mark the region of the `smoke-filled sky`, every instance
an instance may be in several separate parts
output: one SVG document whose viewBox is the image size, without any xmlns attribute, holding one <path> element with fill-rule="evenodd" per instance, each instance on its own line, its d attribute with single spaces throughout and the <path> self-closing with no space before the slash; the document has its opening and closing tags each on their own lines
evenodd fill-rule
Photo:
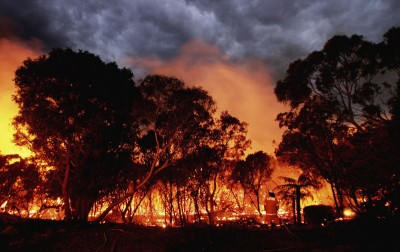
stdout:
<svg viewBox="0 0 400 252">
<path fill-rule="evenodd" d="M 283 77 L 290 62 L 306 56 L 314 50 L 320 50 L 326 41 L 334 35 L 349 35 L 358 34 L 373 42 L 380 42 L 384 33 L 393 26 L 400 26 L 400 1 L 395 0 L 227 0 L 70 0 L 0 0 L 0 152 L 4 154 L 19 152 L 17 148 L 10 144 L 12 137 L 11 119 L 18 109 L 11 99 L 14 89 L 13 78 L 15 69 L 28 57 L 34 58 L 56 47 L 86 50 L 100 56 L 104 62 L 114 61 L 121 67 L 129 67 L 138 79 L 149 73 L 159 73 L 176 76 L 189 85 L 202 86 L 216 101 L 220 112 L 224 110 L 249 124 L 249 137 L 253 143 L 251 152 L 262 150 L 270 154 L 275 150 L 274 140 L 279 143 L 282 131 L 275 120 L 276 115 L 286 109 L 278 103 L 273 92 L 276 81 Z"/>
</svg>

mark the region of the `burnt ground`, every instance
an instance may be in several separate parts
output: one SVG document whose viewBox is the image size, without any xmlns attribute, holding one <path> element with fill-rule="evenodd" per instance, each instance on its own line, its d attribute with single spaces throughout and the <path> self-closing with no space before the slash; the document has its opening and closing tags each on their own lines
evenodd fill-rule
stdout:
<svg viewBox="0 0 400 252">
<path fill-rule="evenodd" d="M 15 220 L 0 222 L 0 251 L 55 251 L 59 252 L 68 251 L 94 251 L 98 252 L 125 251 L 224 251 L 318 251 L 400 251 L 400 237 L 398 233 L 399 221 L 356 221 L 345 223 L 336 223 L 323 227 L 302 226 L 298 227 L 285 227 L 270 229 L 264 226 L 250 225 L 239 225 L 231 224 L 218 227 L 202 226 L 194 226 L 179 228 L 146 227 L 136 225 L 112 224 L 69 223 L 61 221 L 39 220 Z"/>
</svg>

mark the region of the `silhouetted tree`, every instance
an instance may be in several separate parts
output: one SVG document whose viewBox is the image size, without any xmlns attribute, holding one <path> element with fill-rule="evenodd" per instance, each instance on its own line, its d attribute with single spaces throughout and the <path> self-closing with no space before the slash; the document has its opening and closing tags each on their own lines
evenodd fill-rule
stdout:
<svg viewBox="0 0 400 252">
<path fill-rule="evenodd" d="M 229 191 L 231 196 L 234 198 L 235 204 L 238 208 L 240 212 L 243 210 L 244 204 L 244 197 L 241 198 L 239 193 L 242 189 L 236 182 L 231 180 L 231 177 L 237 163 L 245 157 L 245 153 L 251 144 L 251 140 L 247 138 L 248 128 L 248 124 L 231 115 L 226 111 L 221 113 L 220 117 L 216 122 L 216 126 L 213 131 L 214 139 L 219 139 L 213 142 L 223 153 L 221 168 L 219 175 L 219 180 Z"/>
<path fill-rule="evenodd" d="M 35 164 L 31 160 L 22 158 L 18 155 L 0 155 L 0 205 L 3 209 L 1 211 L 16 213 L 24 217 L 29 217 L 29 210 L 35 202 L 34 201 L 34 197 L 38 195 L 35 191 L 39 189 L 42 181 L 38 170 Z"/>
<path fill-rule="evenodd" d="M 321 188 L 321 183 L 317 180 L 309 173 L 303 173 L 296 179 L 291 178 L 282 176 L 278 178 L 282 179 L 285 183 L 274 188 L 274 190 L 277 190 L 277 196 L 284 200 L 291 200 L 292 204 L 294 223 L 301 224 L 301 200 L 307 197 L 312 197 L 311 189 L 317 190 Z"/>
<path fill-rule="evenodd" d="M 362 130 L 366 125 L 388 120 L 383 101 L 388 101 L 385 91 L 389 91 L 387 85 L 377 79 L 380 75 L 378 46 L 364 40 L 361 36 L 353 35 L 352 37 L 340 36 L 335 36 L 329 40 L 321 51 L 312 52 L 305 60 L 297 60 L 289 65 L 285 78 L 277 82 L 275 93 L 279 101 L 290 103 L 291 111 L 279 114 L 279 121 L 281 125 L 291 127 L 295 126 L 289 122 L 302 111 L 303 105 L 317 97 L 318 101 L 330 107 L 330 119 L 334 122 L 340 122 L 351 128 Z"/>
<path fill-rule="evenodd" d="M 327 42 L 322 50 L 314 52 L 304 59 L 297 60 L 290 64 L 285 77 L 277 82 L 275 93 L 279 101 L 290 104 L 290 111 L 279 114 L 277 118 L 281 127 L 286 127 L 282 141 L 276 152 L 277 156 L 285 161 L 298 166 L 304 170 L 317 170 L 331 185 L 333 195 L 339 211 L 343 206 L 344 198 L 355 197 L 349 194 L 357 183 L 352 183 L 348 178 L 361 179 L 360 175 L 376 186 L 387 188 L 389 184 L 385 186 L 380 183 L 382 177 L 398 177 L 398 172 L 388 166 L 383 167 L 384 161 L 374 162 L 371 172 L 375 171 L 381 173 L 383 168 L 385 175 L 367 178 L 367 173 L 360 173 L 354 164 L 355 160 L 361 160 L 360 156 L 366 153 L 362 146 L 354 146 L 361 135 L 365 137 L 361 142 L 366 147 L 376 148 L 375 153 L 385 154 L 393 165 L 396 161 L 396 153 L 392 151 L 385 151 L 383 147 L 377 147 L 370 133 L 376 134 L 390 124 L 395 117 L 392 117 L 398 95 L 398 55 L 399 45 L 393 42 L 398 40 L 398 28 L 393 28 L 385 34 L 386 40 L 380 44 L 375 44 L 364 40 L 362 36 L 354 35 L 350 37 L 344 36 L 334 36 Z M 368 188 L 359 186 L 356 190 L 366 192 Z M 397 73 L 397 77 L 393 78 L 393 73 Z"/>
<path fill-rule="evenodd" d="M 261 206 L 263 202 L 260 201 L 262 190 L 262 186 L 270 179 L 273 172 L 275 168 L 271 165 L 271 157 L 267 154 L 261 151 L 248 155 L 244 161 L 240 161 L 237 163 L 232 175 L 231 180 L 236 181 L 241 185 L 244 190 L 245 194 L 249 197 L 250 201 L 256 208 L 260 216 L 262 215 L 261 210 Z"/>
<path fill-rule="evenodd" d="M 384 53 L 382 65 L 390 71 L 394 71 L 397 75 L 396 86 L 393 97 L 389 102 L 390 111 L 392 116 L 391 120 L 387 126 L 387 134 L 386 139 L 388 139 L 390 148 L 386 148 L 391 150 L 392 156 L 399 158 L 400 156 L 400 131 L 398 130 L 400 127 L 400 45 L 400 27 L 393 27 L 384 34 L 384 41 L 382 42 L 384 50 Z M 398 216 L 400 213 L 400 198 L 396 196 L 400 194 L 399 170 L 397 165 L 397 170 L 390 179 L 390 189 L 386 195 L 389 198 L 391 213 Z M 395 160 L 392 164 L 399 164 L 399 162 Z"/>
<path fill-rule="evenodd" d="M 383 126 L 354 134 L 348 142 L 346 146 L 345 156 L 342 163 L 343 168 L 342 184 L 347 185 L 344 189 L 347 201 L 352 209 L 359 214 L 371 217 L 388 217 L 395 214 L 398 210 L 399 205 L 398 197 L 393 196 L 399 192 L 399 184 L 398 171 L 400 160 L 400 154 L 397 143 L 393 141 L 394 135 L 390 133 L 389 126 L 385 124 Z"/>
<path fill-rule="evenodd" d="M 59 192 L 64 201 L 65 219 L 87 220 L 88 214 L 94 202 L 112 190 L 118 185 L 113 178 L 119 175 L 123 166 L 120 164 L 122 157 L 129 161 L 130 150 L 122 148 L 129 138 L 127 126 L 130 119 L 134 100 L 138 93 L 132 80 L 133 74 L 129 69 L 119 69 L 115 63 L 105 63 L 97 56 L 85 51 L 76 52 L 70 49 L 57 49 L 52 50 L 48 55 L 43 55 L 35 59 L 28 59 L 16 70 L 15 81 L 17 91 L 14 99 L 20 108 L 18 114 L 14 119 L 14 124 L 17 129 L 16 139 L 19 144 L 28 146 L 34 154 L 55 168 L 49 171 L 55 179 Z"/>
<path fill-rule="evenodd" d="M 215 112 L 215 103 L 205 90 L 195 87 L 189 88 L 180 80 L 173 77 L 169 77 L 160 75 L 150 75 L 140 82 L 139 86 L 144 98 L 147 102 L 143 116 L 145 123 L 142 127 L 142 136 L 140 144 L 142 158 L 151 167 L 150 171 L 142 181 L 143 184 L 153 175 L 158 173 L 186 155 L 198 144 L 203 140 L 209 126 L 213 119 L 212 116 Z"/>
<path fill-rule="evenodd" d="M 323 104 L 316 96 L 315 100 L 310 100 L 303 108 L 301 113 L 291 122 L 296 125 L 296 130 L 286 130 L 282 136 L 282 140 L 276 152 L 277 157 L 282 161 L 295 166 L 307 173 L 310 172 L 321 175 L 330 185 L 336 209 L 339 214 L 343 211 L 343 192 L 344 187 L 342 178 L 344 173 L 343 156 L 346 152 L 348 148 L 342 143 L 346 142 L 347 128 L 339 123 L 334 123 L 329 120 L 329 105 Z"/>
<path fill-rule="evenodd" d="M 172 167 L 179 161 L 196 150 L 196 146 L 202 143 L 205 138 L 209 124 L 213 123 L 213 115 L 216 109 L 214 100 L 209 96 L 207 92 L 198 87 L 186 87 L 182 81 L 174 77 L 170 77 L 161 75 L 149 75 L 139 82 L 138 86 L 144 102 L 140 105 L 140 114 L 136 121 L 140 121 L 140 131 L 138 135 L 139 141 L 134 145 L 135 153 L 135 161 L 146 168 L 146 172 L 132 181 L 132 189 L 123 197 L 113 202 L 111 202 L 109 206 L 96 220 L 102 219 L 108 212 L 126 198 L 134 194 L 136 189 L 140 188 L 156 175 L 167 168 Z M 136 126 L 132 129 L 136 132 Z"/>
<path fill-rule="evenodd" d="M 202 146 L 202 147 L 185 159 L 179 164 L 185 171 L 178 176 L 184 176 L 186 185 L 185 188 L 189 193 L 193 200 L 197 221 L 202 223 L 201 212 L 207 212 L 208 223 L 212 225 L 214 224 L 215 201 L 215 194 L 217 190 L 217 178 L 221 171 L 220 167 L 222 156 L 217 149 L 206 146 Z"/>
<path fill-rule="evenodd" d="M 395 72 L 398 76 L 399 78 L 400 74 L 400 45 L 399 47 L 400 39 L 400 27 L 391 27 L 384 35 L 384 40 L 381 44 L 383 52 L 382 53 L 382 66 L 387 69 Z"/>
<path fill-rule="evenodd" d="M 217 195 L 222 191 L 224 186 L 230 187 L 229 175 L 233 172 L 237 160 L 244 156 L 246 150 L 250 145 L 251 141 L 247 137 L 247 123 L 241 121 L 237 118 L 231 115 L 227 111 L 223 111 L 219 118 L 215 119 L 215 122 L 211 128 L 209 138 L 205 144 L 208 151 L 202 152 L 202 154 L 210 157 L 204 159 L 208 161 L 207 166 L 212 169 L 206 169 L 206 182 L 203 187 L 202 201 L 209 218 L 209 223 L 214 225 L 215 208 L 219 211 L 223 211 L 231 205 L 223 200 L 219 199 L 219 205 L 217 205 Z"/>
</svg>

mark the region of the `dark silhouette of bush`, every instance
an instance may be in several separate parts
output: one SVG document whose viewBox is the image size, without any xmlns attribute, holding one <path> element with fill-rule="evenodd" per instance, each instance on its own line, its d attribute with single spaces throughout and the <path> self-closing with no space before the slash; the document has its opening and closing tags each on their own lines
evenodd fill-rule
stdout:
<svg viewBox="0 0 400 252">
<path fill-rule="evenodd" d="M 325 224 L 326 223 L 334 220 L 335 218 L 335 212 L 333 207 L 332 206 L 322 205 L 312 205 L 304 207 L 303 211 L 304 215 L 304 221 L 306 224 L 317 225 Z"/>
</svg>

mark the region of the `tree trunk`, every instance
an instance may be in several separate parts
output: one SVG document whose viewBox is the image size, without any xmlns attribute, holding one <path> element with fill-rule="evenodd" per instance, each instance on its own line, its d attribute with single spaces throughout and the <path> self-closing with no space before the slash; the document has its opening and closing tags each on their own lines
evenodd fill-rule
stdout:
<svg viewBox="0 0 400 252">
<path fill-rule="evenodd" d="M 142 202 L 145 198 L 146 196 L 150 191 L 151 190 L 146 190 L 144 194 L 140 196 L 139 202 L 136 202 L 135 208 L 132 211 L 129 217 L 129 223 L 132 223 L 134 216 L 138 210 Z M 151 194 L 150 192 L 150 196 L 151 198 Z"/>
<path fill-rule="evenodd" d="M 239 196 L 235 193 L 235 191 L 232 186 L 229 186 L 229 190 L 233 196 L 235 201 L 237 205 L 239 210 L 242 211 L 244 208 L 244 203 L 243 206 L 240 202 Z"/>
<path fill-rule="evenodd" d="M 293 223 L 295 226 L 297 222 L 296 213 L 296 198 L 293 194 L 292 199 L 292 203 L 293 219 Z"/>
<path fill-rule="evenodd" d="M 213 220 L 210 208 L 209 209 L 210 202 L 209 204 L 209 199 L 206 200 L 205 208 L 207 215 L 208 219 L 208 223 L 211 225 L 213 225 Z"/>
<path fill-rule="evenodd" d="M 338 197 L 339 195 L 339 208 L 338 213 L 339 211 L 339 216 L 343 218 L 344 214 L 343 213 L 344 209 L 344 205 L 343 201 L 344 203 L 343 194 L 341 188 L 339 188 Z"/>
<path fill-rule="evenodd" d="M 124 204 L 120 207 L 121 217 L 122 220 L 124 224 L 128 224 L 131 223 L 132 219 L 131 220 L 132 212 L 132 202 L 134 197 L 133 195 L 127 199 Z"/>
<path fill-rule="evenodd" d="M 70 172 L 70 148 L 68 143 L 67 143 L 66 162 L 66 168 L 64 177 L 62 185 L 62 193 L 64 204 L 64 219 L 67 220 L 71 220 L 71 210 L 69 202 L 68 184 Z"/>
<path fill-rule="evenodd" d="M 195 210 L 195 214 L 198 221 L 200 223 L 202 222 L 201 217 L 199 205 L 198 198 L 198 191 L 196 191 L 194 196 L 193 197 Z"/>
<path fill-rule="evenodd" d="M 257 206 L 257 210 L 259 214 L 260 219 L 262 219 L 261 204 L 259 193 L 259 192 L 258 190 L 256 196 Z"/>
<path fill-rule="evenodd" d="M 169 191 L 168 190 L 169 194 L 167 198 L 168 202 L 169 214 L 169 222 L 171 226 L 173 225 L 174 213 L 173 215 L 174 210 L 173 201 L 173 190 L 172 183 L 168 183 L 169 185 L 169 189 L 168 187 Z"/>
<path fill-rule="evenodd" d="M 88 219 L 89 213 L 93 205 L 94 201 L 91 197 L 86 194 L 82 194 L 77 197 L 73 199 L 73 215 L 72 213 L 73 220 L 78 221 L 84 221 L 84 222 L 88 221 Z"/>
<path fill-rule="evenodd" d="M 210 193 L 210 199 L 209 197 L 210 205 L 210 217 L 209 215 L 210 220 L 210 224 L 213 225 L 214 225 L 215 208 L 214 201 L 215 196 L 217 188 L 217 176 L 216 174 L 213 178 L 213 187 Z"/>
<path fill-rule="evenodd" d="M 178 187 L 176 197 L 177 201 L 178 215 L 181 228 L 182 227 L 186 225 L 186 223 L 183 211 L 182 201 L 181 196 L 180 190 Z"/>
<path fill-rule="evenodd" d="M 343 197 L 341 191 L 340 193 L 340 189 L 332 183 L 330 183 L 332 193 L 335 205 L 336 212 L 339 217 L 343 217 Z"/>
<path fill-rule="evenodd" d="M 299 224 L 303 223 L 301 221 L 301 207 L 300 203 L 301 197 L 300 188 L 298 185 L 296 188 L 296 203 L 297 207 L 296 205 L 297 211 L 297 224 L 301 225 Z"/>
</svg>

